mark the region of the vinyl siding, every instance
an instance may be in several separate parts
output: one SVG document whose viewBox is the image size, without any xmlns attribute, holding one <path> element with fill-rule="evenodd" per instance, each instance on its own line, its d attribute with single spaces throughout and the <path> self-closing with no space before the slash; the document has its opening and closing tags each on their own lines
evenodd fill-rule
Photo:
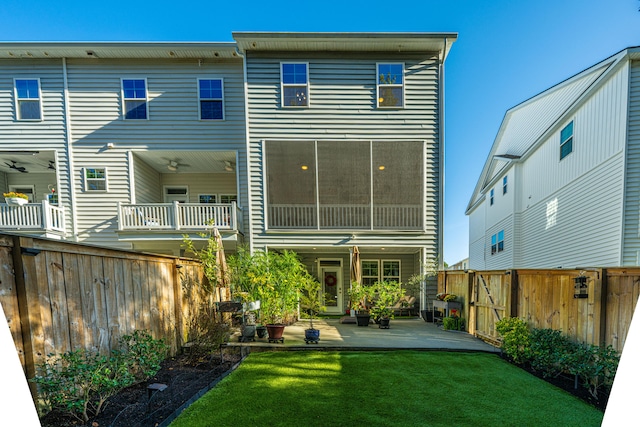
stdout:
<svg viewBox="0 0 640 427">
<path fill-rule="evenodd" d="M 122 243 L 117 241 L 117 201 L 128 202 L 132 199 L 129 188 L 135 184 L 137 203 L 162 202 L 162 176 L 148 167 L 139 159 L 135 159 L 135 183 L 129 182 L 128 152 L 143 150 L 200 150 L 241 151 L 245 149 L 244 93 L 242 61 L 204 61 L 201 65 L 195 60 L 69 60 L 68 65 L 71 123 L 73 134 L 79 239 L 98 244 L 120 247 L 130 247 L 129 243 Z M 197 78 L 222 78 L 224 82 L 225 121 L 199 121 Z M 123 120 L 122 115 L 121 78 L 146 78 L 149 107 L 148 120 Z M 108 171 L 108 192 L 96 193 L 84 191 L 82 173 L 83 167 L 106 167 Z M 114 143 L 114 148 L 106 149 L 107 143 Z"/>
<path fill-rule="evenodd" d="M 623 249 L 623 257 L 622 264 L 628 266 L 640 264 L 640 61 L 631 62 L 630 77 L 627 146 L 626 160 L 627 164 L 625 198 L 624 236 Z"/>
<path fill-rule="evenodd" d="M 485 261 L 484 265 L 484 269 L 490 270 L 505 269 L 511 268 L 513 264 L 514 242 L 513 217 L 509 215 L 509 217 L 504 218 L 499 222 L 490 227 L 487 231 L 483 248 L 485 252 L 484 257 Z M 492 243 L 491 239 L 493 235 L 497 235 L 500 231 L 504 231 L 504 250 L 493 254 L 491 252 Z"/>
<path fill-rule="evenodd" d="M 236 178 L 234 173 L 223 173 L 201 174 L 195 173 L 193 174 L 161 174 L 161 181 L 163 186 L 186 186 L 188 189 L 189 203 L 199 203 L 198 196 L 200 194 L 232 195 L 237 193 L 236 186 Z"/>
<path fill-rule="evenodd" d="M 428 55 L 409 55 L 397 56 L 393 54 L 365 55 L 335 53 L 288 57 L 282 54 L 260 54 L 249 52 L 247 56 L 248 96 L 248 111 L 250 131 L 250 175 L 253 215 L 251 224 L 257 246 L 277 244 L 283 241 L 323 245 L 354 244 L 429 246 L 428 253 L 435 254 L 440 230 L 438 215 L 442 205 L 439 199 L 440 177 L 439 162 L 440 150 L 438 112 L 439 103 L 438 82 L 439 65 L 437 57 Z M 273 139 L 338 140 L 404 140 L 425 141 L 426 194 L 425 225 L 428 235 L 359 235 L 357 242 L 344 242 L 344 232 L 340 236 L 303 233 L 289 233 L 285 235 L 273 232 L 265 233 L 262 169 L 262 141 Z M 393 110 L 376 108 L 376 62 L 405 62 L 405 109 Z M 280 108 L 280 65 L 281 61 L 309 62 L 309 108 Z"/>
</svg>

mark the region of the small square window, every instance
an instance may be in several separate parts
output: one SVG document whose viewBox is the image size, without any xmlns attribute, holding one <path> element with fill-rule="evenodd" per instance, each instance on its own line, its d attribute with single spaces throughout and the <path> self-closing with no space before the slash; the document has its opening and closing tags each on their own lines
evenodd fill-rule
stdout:
<svg viewBox="0 0 640 427">
<path fill-rule="evenodd" d="M 308 63 L 281 63 L 282 107 L 309 107 L 308 79 Z"/>
<path fill-rule="evenodd" d="M 40 84 L 39 79 L 15 79 L 14 82 L 15 86 L 16 106 L 16 116 L 17 120 L 29 120 L 38 121 L 42 120 Z"/>
<path fill-rule="evenodd" d="M 212 194 L 202 194 L 198 196 L 199 203 L 204 204 L 213 204 L 217 203 L 217 196 Z"/>
<path fill-rule="evenodd" d="M 84 172 L 85 184 L 85 191 L 107 191 L 107 179 L 106 168 L 85 168 Z"/>
<path fill-rule="evenodd" d="M 124 118 L 127 120 L 145 120 L 148 116 L 148 108 L 146 84 L 146 79 L 122 79 L 122 89 L 124 104 Z"/>
<path fill-rule="evenodd" d="M 201 120 L 224 120 L 224 108 L 223 83 L 222 79 L 198 79 L 198 86 L 199 101 L 200 117 Z"/>
<path fill-rule="evenodd" d="M 232 202 L 236 202 L 237 204 L 237 195 L 229 195 L 221 194 L 220 197 L 220 203 L 227 204 L 231 204 Z"/>
<path fill-rule="evenodd" d="M 561 160 L 571 153 L 573 148 L 573 121 L 572 121 L 564 128 L 563 128 L 560 134 L 560 160 Z"/>
<path fill-rule="evenodd" d="M 404 105 L 404 82 L 403 78 L 404 72 L 404 64 L 398 63 L 392 63 L 390 64 L 377 64 L 377 104 L 379 108 L 402 108 Z"/>
</svg>

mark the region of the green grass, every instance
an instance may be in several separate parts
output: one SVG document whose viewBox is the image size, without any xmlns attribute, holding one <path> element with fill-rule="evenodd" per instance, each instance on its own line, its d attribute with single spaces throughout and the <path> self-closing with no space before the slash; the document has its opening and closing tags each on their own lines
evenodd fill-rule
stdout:
<svg viewBox="0 0 640 427">
<path fill-rule="evenodd" d="M 600 426 L 604 413 L 565 392 L 531 375 L 493 355 L 481 353 L 463 353 L 395 351 L 391 352 L 268 352 L 251 354 L 239 368 L 185 411 L 172 423 L 171 427 L 200 426 L 431 426 Z"/>
</svg>

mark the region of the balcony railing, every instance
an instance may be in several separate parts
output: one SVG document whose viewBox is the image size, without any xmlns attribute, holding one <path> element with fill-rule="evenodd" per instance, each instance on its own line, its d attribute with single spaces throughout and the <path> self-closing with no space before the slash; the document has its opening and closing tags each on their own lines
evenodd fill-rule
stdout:
<svg viewBox="0 0 640 427">
<path fill-rule="evenodd" d="M 118 203 L 118 230 L 123 231 L 145 230 L 170 231 L 186 231 L 190 230 L 201 231 L 212 227 L 216 227 L 221 230 L 238 230 L 238 216 L 239 209 L 235 202 L 228 204 L 197 204 L 173 202 L 174 203 L 140 204 L 132 204 Z"/>
<path fill-rule="evenodd" d="M 30 203 L 20 206 L 9 205 L 4 203 L 0 204 L 0 228 L 7 230 L 20 230 L 54 232 L 65 233 L 65 224 L 64 209 L 50 204 L 46 200 L 39 203 Z"/>
<path fill-rule="evenodd" d="M 423 208 L 419 205 L 374 206 L 373 210 L 369 205 L 321 205 L 319 212 L 315 204 L 301 205 L 275 205 L 271 204 L 268 208 L 268 216 L 269 228 L 276 229 L 309 229 L 324 230 L 328 229 L 363 230 L 411 230 L 418 231 L 423 229 Z"/>
</svg>

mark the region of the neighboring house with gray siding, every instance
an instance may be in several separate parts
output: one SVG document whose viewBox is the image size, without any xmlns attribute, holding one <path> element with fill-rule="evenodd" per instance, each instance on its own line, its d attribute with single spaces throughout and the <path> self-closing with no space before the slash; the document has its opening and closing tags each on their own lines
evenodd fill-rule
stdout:
<svg viewBox="0 0 640 427">
<path fill-rule="evenodd" d="M 640 48 L 628 48 L 610 57 L 507 111 L 465 213 L 469 216 L 469 268 L 475 269 L 608 267 L 640 265 Z"/>
<path fill-rule="evenodd" d="M 350 253 L 356 245 L 361 255 L 364 281 L 395 280 L 404 282 L 442 254 L 443 156 L 443 85 L 444 62 L 456 34 L 403 33 L 234 33 L 240 52 L 245 56 L 248 125 L 249 239 L 254 249 L 294 250 L 323 285 L 323 290 L 334 297 L 328 312 L 343 313 L 348 301 Z"/>
</svg>

